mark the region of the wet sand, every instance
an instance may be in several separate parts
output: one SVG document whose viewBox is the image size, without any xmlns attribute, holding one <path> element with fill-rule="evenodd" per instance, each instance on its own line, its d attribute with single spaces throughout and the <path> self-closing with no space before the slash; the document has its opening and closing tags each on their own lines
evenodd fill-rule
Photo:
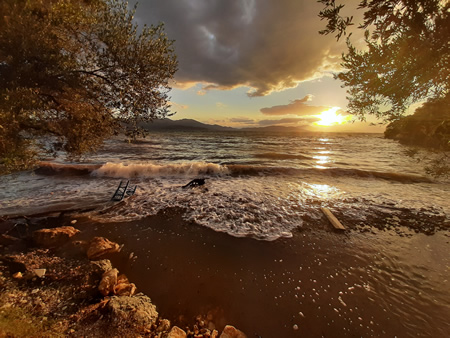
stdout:
<svg viewBox="0 0 450 338">
<path fill-rule="evenodd" d="M 158 215 L 127 223 L 107 223 L 97 224 L 88 219 L 79 218 L 76 227 L 82 230 L 81 237 L 104 236 L 125 246 L 113 264 L 151 298 L 161 315 L 182 327 L 193 322 L 196 315 L 205 315 L 219 331 L 226 324 L 233 324 L 250 336 L 272 337 L 399 336 L 450 337 L 450 279 L 449 230 L 441 230 L 430 236 L 404 229 L 402 238 L 393 230 L 380 230 L 372 227 L 370 233 L 351 230 L 346 233 L 336 233 L 323 223 L 312 224 L 294 232 L 293 238 L 268 242 L 245 238 L 236 238 L 182 220 L 182 210 L 166 209 Z M 131 253 L 135 258 L 129 259 Z"/>
</svg>

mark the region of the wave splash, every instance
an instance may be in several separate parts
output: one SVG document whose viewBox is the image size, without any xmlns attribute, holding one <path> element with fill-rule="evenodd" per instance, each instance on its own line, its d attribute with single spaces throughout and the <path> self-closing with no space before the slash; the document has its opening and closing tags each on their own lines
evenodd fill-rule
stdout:
<svg viewBox="0 0 450 338">
<path fill-rule="evenodd" d="M 210 175 L 228 174 L 229 172 L 226 167 L 218 164 L 201 162 L 184 162 L 186 163 L 172 164 L 130 164 L 126 165 L 122 163 L 106 163 L 99 168 L 92 172 L 92 175 L 97 176 L 102 176 L 123 178 L 144 177 L 178 176 L 187 176 Z"/>
<path fill-rule="evenodd" d="M 298 168 L 274 166 L 268 166 L 245 164 L 221 164 L 205 162 L 185 162 L 170 164 L 132 163 L 128 164 L 120 163 L 90 164 L 65 164 L 49 162 L 42 162 L 36 172 L 37 174 L 48 175 L 90 175 L 96 177 L 123 178 L 147 178 L 170 177 L 216 176 L 227 175 L 236 177 L 241 176 L 272 176 L 276 175 L 287 176 L 322 175 L 335 176 L 343 176 L 357 178 L 372 178 L 405 183 L 432 183 L 433 181 L 426 177 L 414 174 L 391 172 L 385 172 L 347 168 Z"/>
</svg>

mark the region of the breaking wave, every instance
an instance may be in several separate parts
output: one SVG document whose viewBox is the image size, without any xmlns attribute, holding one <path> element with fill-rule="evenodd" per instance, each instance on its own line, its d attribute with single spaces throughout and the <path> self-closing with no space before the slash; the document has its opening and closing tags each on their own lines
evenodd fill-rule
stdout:
<svg viewBox="0 0 450 338">
<path fill-rule="evenodd" d="M 126 165 L 122 163 L 107 163 L 95 170 L 92 174 L 96 176 L 103 176 L 124 178 L 143 177 L 179 176 L 217 175 L 222 174 L 228 174 L 228 168 L 219 164 L 200 162 L 184 162 L 186 163 L 172 164 L 130 164 Z"/>
<path fill-rule="evenodd" d="M 272 176 L 276 175 L 291 176 L 317 175 L 344 176 L 358 178 L 373 178 L 405 183 L 432 183 L 433 181 L 426 177 L 414 174 L 391 172 L 385 172 L 347 168 L 298 168 L 274 166 L 265 166 L 249 164 L 220 164 L 205 162 L 186 162 L 171 164 L 134 163 L 126 164 L 122 163 L 88 164 L 66 164 L 47 162 L 42 162 L 39 168 L 34 171 L 38 174 L 47 175 L 90 175 L 98 177 L 123 178 L 146 178 L 169 177 L 217 176 L 221 175 L 240 176 Z"/>
</svg>

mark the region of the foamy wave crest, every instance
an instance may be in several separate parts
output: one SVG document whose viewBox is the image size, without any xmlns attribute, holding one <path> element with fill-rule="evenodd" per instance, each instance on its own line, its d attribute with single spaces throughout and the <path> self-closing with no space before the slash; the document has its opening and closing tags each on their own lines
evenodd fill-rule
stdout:
<svg viewBox="0 0 450 338">
<path fill-rule="evenodd" d="M 93 172 L 92 175 L 97 176 L 102 176 L 122 178 L 145 177 L 185 176 L 214 175 L 227 174 L 228 170 L 226 167 L 218 164 L 202 162 L 190 162 L 174 164 L 139 164 L 141 163 L 134 164 L 112 163 L 108 162 Z"/>
</svg>

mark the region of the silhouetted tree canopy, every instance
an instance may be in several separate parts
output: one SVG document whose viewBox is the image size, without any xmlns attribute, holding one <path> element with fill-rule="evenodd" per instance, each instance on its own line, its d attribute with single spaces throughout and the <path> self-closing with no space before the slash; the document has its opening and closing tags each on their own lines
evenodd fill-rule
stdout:
<svg viewBox="0 0 450 338">
<path fill-rule="evenodd" d="M 319 0 L 325 6 L 318 16 L 328 21 L 325 29 L 319 33 L 323 34 L 336 33 L 337 39 L 347 34 L 348 51 L 342 57 L 343 71 L 336 75 L 348 89 L 348 111 L 363 121 L 369 114 L 385 121 L 398 120 L 412 103 L 431 100 L 436 104 L 448 102 L 450 75 L 450 2 L 437 0 L 364 0 L 359 3 L 358 9 L 364 11 L 364 21 L 357 27 L 365 31 L 365 46 L 359 51 L 352 43 L 348 28 L 353 22 L 353 17 L 340 16 L 344 4 L 336 4 L 334 0 Z"/>
<path fill-rule="evenodd" d="M 122 125 L 137 126 L 138 122 L 168 116 L 169 83 L 177 69 L 177 63 L 172 46 L 172 41 L 167 39 L 162 25 L 139 28 L 133 21 L 134 10 L 129 10 L 126 3 L 119 0 L 1 0 L 0 8 L 0 171 L 27 166 L 32 155 L 41 147 L 51 150 L 55 142 L 49 142 L 44 136 L 51 136 L 70 155 L 78 155 L 95 150 L 105 138 L 118 131 Z"/>
</svg>

